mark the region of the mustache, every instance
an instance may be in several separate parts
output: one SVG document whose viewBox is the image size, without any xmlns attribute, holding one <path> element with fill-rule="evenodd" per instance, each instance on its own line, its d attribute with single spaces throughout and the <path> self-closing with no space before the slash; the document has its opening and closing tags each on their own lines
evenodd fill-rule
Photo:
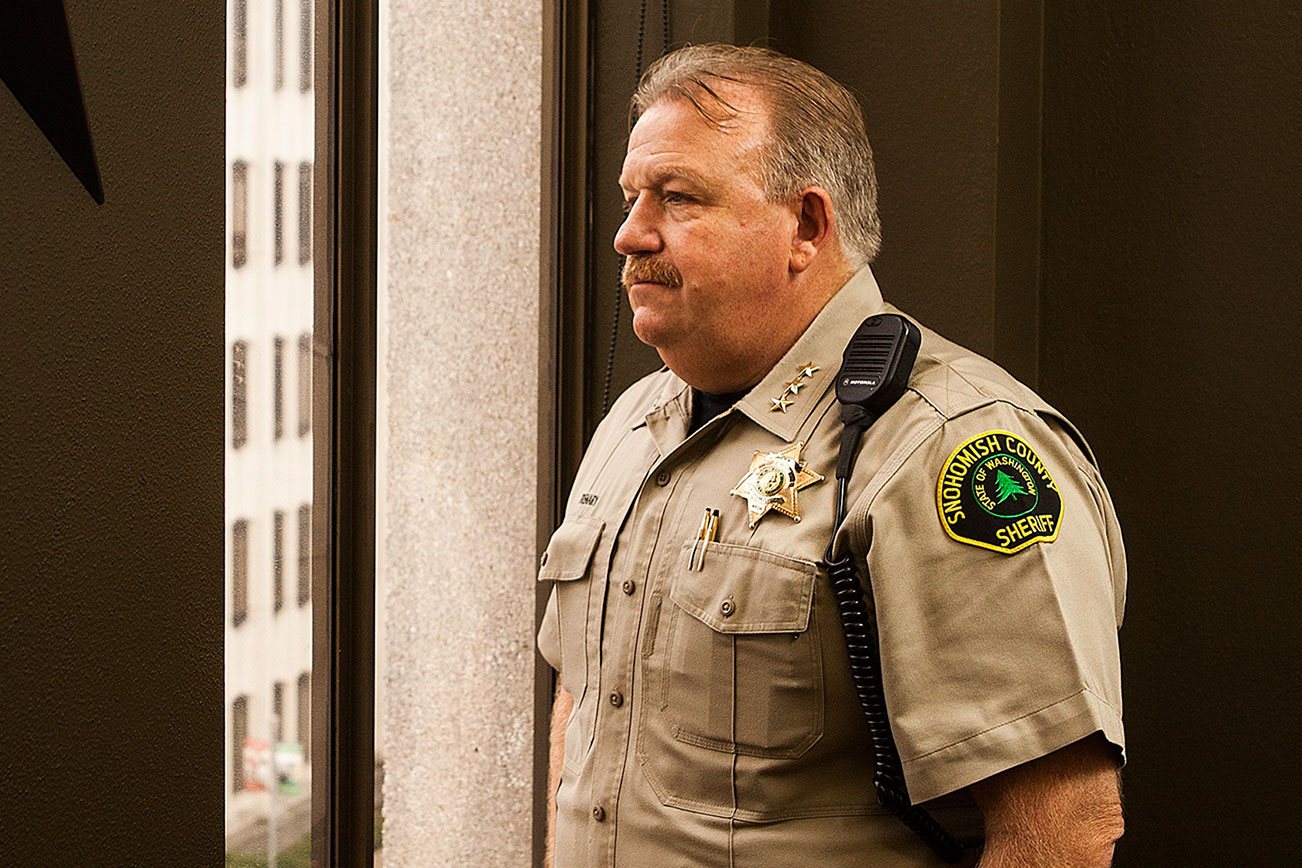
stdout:
<svg viewBox="0 0 1302 868">
<path fill-rule="evenodd" d="M 637 282 L 648 282 L 664 284 L 672 288 L 682 287 L 682 279 L 680 273 L 673 265 L 648 255 L 630 255 L 625 258 L 620 280 L 626 290 Z"/>
</svg>

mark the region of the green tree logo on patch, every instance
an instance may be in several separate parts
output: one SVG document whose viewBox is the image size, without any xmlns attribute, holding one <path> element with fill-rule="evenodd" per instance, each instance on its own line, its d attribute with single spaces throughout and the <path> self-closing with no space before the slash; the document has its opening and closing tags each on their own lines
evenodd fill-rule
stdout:
<svg viewBox="0 0 1302 868">
<path fill-rule="evenodd" d="M 1032 471 L 1022 459 L 1006 452 L 999 452 L 988 456 L 974 465 L 971 474 L 971 488 L 977 504 L 990 515 L 1002 519 L 1017 518 L 1027 514 L 1036 508 L 1039 500 L 1039 490 Z"/>
<path fill-rule="evenodd" d="M 1027 493 L 1020 483 L 1019 483 L 1002 470 L 998 470 L 996 476 L 996 484 L 998 497 L 997 504 L 1001 504 L 1010 498 Z"/>
</svg>

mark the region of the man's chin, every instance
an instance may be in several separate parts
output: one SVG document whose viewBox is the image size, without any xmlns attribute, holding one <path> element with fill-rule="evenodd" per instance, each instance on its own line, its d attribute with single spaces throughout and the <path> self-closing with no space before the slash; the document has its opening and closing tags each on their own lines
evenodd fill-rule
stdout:
<svg viewBox="0 0 1302 868">
<path fill-rule="evenodd" d="M 659 349 L 671 342 L 674 330 L 663 318 L 644 308 L 634 310 L 633 317 L 633 330 L 637 338 L 645 344 Z"/>
</svg>

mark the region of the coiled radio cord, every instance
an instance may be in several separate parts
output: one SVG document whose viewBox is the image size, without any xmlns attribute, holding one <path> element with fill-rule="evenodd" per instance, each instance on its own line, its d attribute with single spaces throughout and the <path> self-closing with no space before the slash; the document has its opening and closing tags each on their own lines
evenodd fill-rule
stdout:
<svg viewBox="0 0 1302 868">
<path fill-rule="evenodd" d="M 845 517 L 848 481 L 853 461 L 863 434 L 875 418 L 867 409 L 856 405 L 842 405 L 842 419 L 845 424 L 837 467 L 837 503 L 832 535 L 824 557 L 843 628 L 851 676 L 857 697 L 866 718 L 874 754 L 873 784 L 879 804 L 894 814 L 945 862 L 958 864 L 963 858 L 963 845 L 924 808 L 911 804 L 908 797 L 900 757 L 891 731 L 882 681 L 878 640 L 875 621 L 868 604 L 871 586 L 868 581 L 861 582 L 852 553 L 833 559 L 833 543 Z"/>
</svg>

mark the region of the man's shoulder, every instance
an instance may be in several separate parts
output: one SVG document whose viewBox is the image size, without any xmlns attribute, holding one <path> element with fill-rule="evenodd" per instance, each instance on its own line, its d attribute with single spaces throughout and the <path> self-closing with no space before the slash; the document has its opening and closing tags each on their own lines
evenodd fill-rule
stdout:
<svg viewBox="0 0 1302 868">
<path fill-rule="evenodd" d="M 603 426 L 623 429 L 641 423 L 649 413 L 670 400 L 674 399 L 683 386 L 665 366 L 644 376 L 625 389 L 615 400 L 602 422 Z"/>
<path fill-rule="evenodd" d="M 921 329 L 922 341 L 909 385 L 941 418 L 944 424 L 937 429 L 953 427 L 947 424 L 962 417 L 973 419 L 999 413 L 999 406 L 1011 406 L 1023 412 L 1023 418 L 1038 418 L 1042 423 L 1063 429 L 1092 464 L 1097 462 L 1084 437 L 1064 415 L 1035 392 L 993 361 L 942 336 L 911 318 Z"/>
<path fill-rule="evenodd" d="M 994 362 L 946 338 L 918 323 L 922 333 L 922 342 L 909 384 L 910 388 L 917 392 L 945 419 L 951 419 L 993 402 L 1001 401 L 1031 412 L 1057 412 L 1036 393 Z"/>
</svg>

